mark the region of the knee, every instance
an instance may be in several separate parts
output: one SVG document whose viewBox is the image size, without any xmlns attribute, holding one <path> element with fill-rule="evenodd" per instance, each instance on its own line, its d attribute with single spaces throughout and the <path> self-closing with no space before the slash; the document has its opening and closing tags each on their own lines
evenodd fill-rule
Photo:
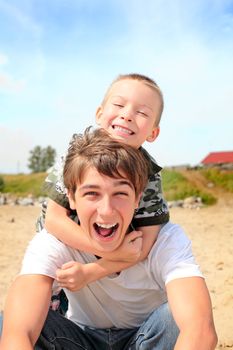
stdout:
<svg viewBox="0 0 233 350">
<path fill-rule="evenodd" d="M 143 324 L 138 331 L 137 336 L 136 345 L 136 349 L 150 350 L 155 349 L 164 349 L 168 350 L 173 349 L 177 339 L 179 332 L 179 330 L 173 318 L 173 317 L 167 302 L 155 310 L 150 316 Z"/>
</svg>

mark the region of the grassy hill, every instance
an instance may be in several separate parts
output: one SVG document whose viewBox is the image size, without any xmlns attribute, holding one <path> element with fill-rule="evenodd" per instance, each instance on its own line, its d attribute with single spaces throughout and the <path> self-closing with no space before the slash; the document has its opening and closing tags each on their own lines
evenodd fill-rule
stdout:
<svg viewBox="0 0 233 350">
<path fill-rule="evenodd" d="M 4 193 L 9 193 L 13 194 L 17 196 L 26 196 L 30 194 L 31 195 L 35 197 L 38 197 L 42 195 L 46 195 L 42 188 L 44 181 L 47 175 L 46 173 L 36 173 L 34 174 L 28 174 L 6 175 L 4 174 L 0 175 L 0 176 L 3 180 L 3 187 L 0 191 Z"/>
<path fill-rule="evenodd" d="M 202 202 L 207 205 L 214 204 L 220 198 L 227 196 L 233 196 L 233 170 L 223 170 L 216 168 L 209 168 L 211 169 L 187 170 L 182 169 L 172 170 L 163 170 L 162 177 L 163 185 L 165 196 L 167 200 L 173 200 L 182 199 L 191 196 L 197 196 L 202 198 Z"/>
<path fill-rule="evenodd" d="M 213 169 L 191 170 L 182 170 L 178 169 L 174 170 L 166 169 L 162 170 L 162 184 L 165 197 L 168 201 L 173 200 L 183 199 L 190 196 L 198 196 L 202 198 L 203 203 L 208 204 L 214 204 L 219 196 L 224 195 L 224 193 L 233 193 L 233 171 L 227 170 L 229 171 L 212 168 Z M 24 196 L 31 195 L 37 197 L 45 194 L 42 189 L 43 183 L 47 173 L 38 173 L 36 174 L 0 175 L 0 179 L 2 179 L 2 187 L 0 182 L 0 191 L 6 193 L 11 193 L 18 196 Z"/>
</svg>

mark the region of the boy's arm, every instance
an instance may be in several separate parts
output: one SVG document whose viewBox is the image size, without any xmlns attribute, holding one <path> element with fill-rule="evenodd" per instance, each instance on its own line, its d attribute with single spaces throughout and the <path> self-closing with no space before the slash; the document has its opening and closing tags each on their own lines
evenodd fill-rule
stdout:
<svg viewBox="0 0 233 350">
<path fill-rule="evenodd" d="M 80 226 L 74 221 L 69 217 L 70 211 L 60 205 L 54 201 L 50 199 L 48 202 L 45 218 L 45 227 L 48 232 L 52 234 L 61 241 L 75 249 L 77 249 L 91 253 L 96 254 L 96 255 L 100 252 L 94 250 L 91 246 L 90 242 L 87 236 L 83 232 Z"/>
<path fill-rule="evenodd" d="M 55 202 L 50 200 L 48 204 L 46 214 L 45 227 L 49 233 L 53 234 L 57 238 L 64 243 L 72 247 L 72 248 L 88 252 L 98 256 L 103 257 L 109 260 L 121 261 L 125 261 L 125 263 L 132 262 L 136 263 L 140 255 L 140 251 L 138 251 L 138 246 L 133 243 L 136 239 L 141 237 L 142 233 L 139 231 L 134 231 L 127 235 L 124 240 L 125 244 L 122 244 L 118 249 L 113 252 L 102 252 L 94 249 L 90 241 L 83 231 L 80 225 L 78 224 L 69 217 L 69 211 Z M 127 264 L 125 268 L 129 266 Z"/>
<path fill-rule="evenodd" d="M 60 269 L 58 271 L 58 281 L 61 287 L 74 291 L 82 288 L 87 284 L 107 276 L 113 273 L 117 273 L 130 267 L 146 258 L 157 238 L 158 233 L 160 229 L 160 225 L 146 226 L 137 229 L 137 233 L 134 231 L 127 235 L 122 245 L 113 253 L 109 254 L 107 253 L 103 254 L 100 252 L 94 250 L 80 226 L 69 217 L 69 211 L 50 199 L 48 205 L 46 215 L 45 226 L 48 231 L 53 234 L 64 243 L 74 248 L 92 253 L 101 256 L 105 257 L 91 264 L 82 265 L 77 263 L 65 265 Z M 141 231 L 143 234 L 143 240 L 141 237 Z"/>
<path fill-rule="evenodd" d="M 119 261 L 113 261 L 104 259 L 100 259 L 95 262 L 85 264 L 74 261 L 70 261 L 62 266 L 62 269 L 58 269 L 56 273 L 57 275 L 57 282 L 61 288 L 65 288 L 71 291 L 77 291 L 81 289 L 90 283 L 105 277 L 111 274 L 119 272 L 134 265 L 134 263 L 127 263 Z"/>
<path fill-rule="evenodd" d="M 134 231 L 128 234 L 127 234 L 122 244 L 122 248 L 117 250 L 128 251 L 132 257 L 134 253 L 135 259 L 127 262 L 125 261 L 119 261 L 111 259 L 111 254 L 113 256 L 113 251 L 109 256 L 109 260 L 103 258 L 91 263 L 83 264 L 76 261 L 70 261 L 67 263 L 63 264 L 62 268 L 57 270 L 56 274 L 58 283 L 62 288 L 66 288 L 72 291 L 77 291 L 84 287 L 88 284 L 111 274 L 119 272 L 134 265 L 138 259 L 140 255 L 142 247 L 142 237 L 137 235 L 141 232 Z"/>
<path fill-rule="evenodd" d="M 29 350 L 33 350 L 33 347 L 39 336 L 48 312 L 51 296 L 51 291 L 53 279 L 49 277 L 41 275 L 23 275 L 16 278 L 10 289 L 8 294 L 4 311 L 3 330 L 1 338 L 1 350 L 13 350 L 18 349 Z"/>
<path fill-rule="evenodd" d="M 138 261 L 142 261 L 147 258 L 148 255 L 152 247 L 157 239 L 159 231 L 160 231 L 161 227 L 161 225 L 154 225 L 150 226 L 146 226 L 137 228 L 141 233 L 142 231 L 143 237 L 142 244 L 142 248 Z"/>
<path fill-rule="evenodd" d="M 120 261 L 120 255 L 118 260 L 113 260 L 109 255 L 108 259 L 104 258 L 98 260 L 92 263 L 84 264 L 72 261 L 69 262 L 63 265 L 62 268 L 57 270 L 57 281 L 62 288 L 66 288 L 72 291 L 76 291 L 79 290 L 88 284 L 111 274 L 119 272 L 132 266 L 136 263 L 145 259 L 150 251 L 157 238 L 160 228 L 160 224 L 155 226 L 149 226 L 140 228 L 140 232 L 143 232 L 143 238 L 135 236 L 136 231 L 131 232 L 126 236 L 121 248 L 119 248 L 126 252 L 130 252 L 132 257 L 133 251 L 134 253 L 135 259 L 127 262 L 125 261 Z"/>
<path fill-rule="evenodd" d="M 211 350 L 215 349 L 217 342 L 217 336 L 215 330 L 213 319 L 210 297 L 204 279 L 200 277 L 190 277 L 188 278 L 182 278 L 171 281 L 166 286 L 169 304 L 174 318 L 180 331 L 174 350 Z"/>
</svg>

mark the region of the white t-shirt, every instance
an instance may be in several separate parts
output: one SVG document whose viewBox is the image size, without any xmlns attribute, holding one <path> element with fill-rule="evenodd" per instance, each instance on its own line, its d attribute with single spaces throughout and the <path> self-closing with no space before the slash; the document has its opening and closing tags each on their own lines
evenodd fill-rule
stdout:
<svg viewBox="0 0 233 350">
<path fill-rule="evenodd" d="M 191 247 L 191 242 L 184 233 L 180 226 L 168 222 L 161 230 L 157 240 L 149 253 L 148 258 L 132 267 L 122 271 L 119 275 L 109 276 L 90 284 L 76 293 L 65 290 L 69 303 L 67 314 L 67 318 L 78 324 L 82 327 L 86 325 L 91 327 L 100 328 L 108 328 L 112 327 L 121 328 L 131 328 L 140 326 L 153 310 L 162 304 L 167 301 L 165 285 L 170 281 L 174 279 L 186 277 L 197 276 L 203 277 L 193 257 Z M 87 263 L 95 261 L 96 257 L 91 254 L 83 252 L 70 248 L 58 240 L 52 235 L 43 230 L 35 235 L 28 247 L 23 262 L 22 269 L 20 274 L 42 274 L 55 278 L 57 268 L 59 268 L 66 262 L 73 260 L 83 263 Z"/>
</svg>

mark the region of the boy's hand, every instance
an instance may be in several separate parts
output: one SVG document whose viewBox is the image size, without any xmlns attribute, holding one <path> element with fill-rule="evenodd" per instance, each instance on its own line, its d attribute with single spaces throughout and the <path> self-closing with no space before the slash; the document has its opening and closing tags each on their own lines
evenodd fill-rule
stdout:
<svg viewBox="0 0 233 350">
<path fill-rule="evenodd" d="M 89 283 L 94 280 L 99 279 L 92 276 L 98 271 L 93 271 L 94 266 L 91 266 L 94 264 L 83 264 L 75 261 L 71 261 L 62 265 L 62 267 L 56 271 L 56 279 L 58 283 L 61 288 L 65 288 L 71 291 L 77 291 L 83 288 Z M 126 235 L 124 240 L 119 248 L 111 252 L 111 257 L 106 258 L 106 263 L 107 260 L 117 262 L 122 262 L 128 264 L 130 266 L 138 261 L 142 250 L 142 231 L 133 231 Z"/>
<path fill-rule="evenodd" d="M 142 248 L 142 240 L 143 240 L 141 231 L 133 231 L 131 232 L 125 236 L 124 240 L 120 246 L 120 247 L 115 250 L 111 253 L 111 258 L 105 258 L 112 261 L 118 261 L 132 263 L 136 263 L 138 260 L 141 254 Z"/>
<path fill-rule="evenodd" d="M 60 287 L 65 288 L 71 291 L 77 291 L 83 288 L 88 282 L 87 277 L 85 273 L 85 264 L 80 263 L 75 261 L 71 261 L 62 265 L 61 269 L 58 269 L 56 272 L 57 279 L 56 279 Z"/>
</svg>

